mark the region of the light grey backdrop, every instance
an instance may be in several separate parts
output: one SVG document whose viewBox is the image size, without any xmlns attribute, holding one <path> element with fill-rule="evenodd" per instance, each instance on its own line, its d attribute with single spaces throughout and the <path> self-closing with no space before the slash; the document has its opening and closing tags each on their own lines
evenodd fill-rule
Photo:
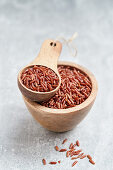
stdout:
<svg viewBox="0 0 113 170">
<path fill-rule="evenodd" d="M 85 159 L 79 162 L 74 169 L 83 170 L 113 170 L 113 111 L 112 107 L 113 102 L 112 98 L 113 94 L 113 1 L 107 0 L 72 0 L 68 1 L 62 0 L 55 0 L 51 1 L 47 0 L 11 0 L 0 0 L 0 170 L 43 170 L 52 169 L 63 170 L 61 169 L 71 170 L 71 160 L 65 158 L 65 154 L 56 153 L 53 148 L 57 143 L 59 146 L 64 138 L 68 138 L 70 142 L 67 142 L 66 147 L 71 141 L 73 142 L 77 139 L 79 139 L 82 147 L 86 153 L 90 153 L 93 157 L 96 163 L 95 167 L 89 163 L 87 159 Z M 99 89 L 98 95 L 95 103 L 92 109 L 86 118 L 73 130 L 65 133 L 57 133 L 49 132 L 38 124 L 31 116 L 26 108 L 17 85 L 17 74 L 20 69 L 34 59 L 38 52 L 42 42 L 48 38 L 55 38 L 59 36 L 63 36 L 69 38 L 76 30 L 80 36 L 74 41 L 78 50 L 78 55 L 76 59 L 70 56 L 66 47 L 63 50 L 60 59 L 76 62 L 88 68 L 96 77 L 98 81 Z M 53 166 L 48 165 L 44 167 L 41 162 L 43 157 L 49 161 L 54 160 L 60 160 L 63 162 L 59 165 Z"/>
</svg>

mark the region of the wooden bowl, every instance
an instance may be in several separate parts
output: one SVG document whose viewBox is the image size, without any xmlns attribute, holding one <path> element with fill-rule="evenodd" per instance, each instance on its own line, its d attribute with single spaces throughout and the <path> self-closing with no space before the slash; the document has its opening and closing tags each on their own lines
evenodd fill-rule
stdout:
<svg viewBox="0 0 113 170">
<path fill-rule="evenodd" d="M 25 103 L 29 111 L 36 120 L 44 127 L 51 131 L 58 132 L 63 132 L 68 131 L 72 129 L 83 120 L 88 113 L 92 107 L 96 97 L 98 88 L 97 82 L 93 74 L 85 68 L 77 64 L 76 64 L 69 62 L 59 62 L 58 65 L 66 65 L 74 67 L 80 70 L 86 74 L 90 79 L 92 83 L 92 90 L 90 96 L 82 103 L 81 104 L 71 108 L 65 109 L 56 109 L 48 108 L 37 103 L 29 100 L 29 99 L 23 96 L 24 100 Z"/>
</svg>

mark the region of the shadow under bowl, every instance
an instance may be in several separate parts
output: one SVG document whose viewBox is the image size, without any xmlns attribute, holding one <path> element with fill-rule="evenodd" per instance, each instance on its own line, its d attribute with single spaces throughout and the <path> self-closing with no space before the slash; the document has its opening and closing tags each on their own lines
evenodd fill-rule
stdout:
<svg viewBox="0 0 113 170">
<path fill-rule="evenodd" d="M 92 90 L 90 96 L 82 103 L 81 104 L 71 108 L 65 109 L 56 109 L 48 108 L 39 104 L 39 103 L 32 101 L 27 98 L 23 96 L 24 101 L 29 111 L 36 120 L 45 128 L 51 131 L 58 132 L 63 132 L 68 131 L 72 129 L 82 121 L 88 113 L 92 107 L 95 100 L 97 94 L 98 88 L 97 82 L 93 74 L 85 68 L 84 67 L 74 63 L 68 62 L 59 62 L 58 65 L 62 65 L 74 67 L 80 70 L 88 76 L 92 84 Z"/>
</svg>

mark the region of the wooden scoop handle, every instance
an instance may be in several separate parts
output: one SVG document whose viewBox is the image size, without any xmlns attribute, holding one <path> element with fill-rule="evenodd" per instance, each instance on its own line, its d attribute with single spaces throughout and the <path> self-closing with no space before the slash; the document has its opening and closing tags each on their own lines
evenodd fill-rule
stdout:
<svg viewBox="0 0 113 170">
<path fill-rule="evenodd" d="M 34 58 L 36 59 L 30 64 L 41 65 L 42 65 L 50 68 L 54 71 L 58 73 L 57 66 L 57 61 L 62 49 L 62 45 L 59 41 L 49 40 L 45 40 L 43 43 L 39 53 L 38 57 Z"/>
</svg>

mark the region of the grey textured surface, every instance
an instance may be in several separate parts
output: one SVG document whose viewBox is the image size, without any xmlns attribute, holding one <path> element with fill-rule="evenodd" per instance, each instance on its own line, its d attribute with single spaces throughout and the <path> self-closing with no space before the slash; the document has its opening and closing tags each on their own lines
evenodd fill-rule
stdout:
<svg viewBox="0 0 113 170">
<path fill-rule="evenodd" d="M 64 146 L 68 146 L 71 141 L 73 142 L 77 139 L 79 139 L 82 147 L 86 153 L 90 153 L 93 157 L 96 163 L 95 167 L 89 163 L 87 159 L 81 161 L 75 166 L 79 170 L 113 170 L 113 111 L 112 107 L 113 101 L 113 26 L 113 1 L 107 0 L 93 0 L 95 1 L 87 0 L 73 0 L 67 1 L 55 0 L 51 1 L 47 0 L 33 0 L 35 1 L 28 0 L 0 0 L 0 170 L 40 170 L 55 169 L 59 170 L 63 169 L 68 170 L 72 169 L 71 165 L 72 161 L 68 159 L 65 159 L 65 154 L 61 153 L 55 152 L 53 147 L 57 144 L 60 146 L 63 139 L 68 137 L 69 141 Z M 55 38 L 60 35 L 61 35 L 67 38 L 71 36 L 76 30 L 79 34 L 79 37 L 75 41 L 78 50 L 78 54 L 77 58 L 74 58 L 69 55 L 68 50 L 64 48 L 60 59 L 70 61 L 76 62 L 86 67 L 94 73 L 98 81 L 99 87 L 98 95 L 95 103 L 92 109 L 86 118 L 73 130 L 65 133 L 55 133 L 47 131 L 36 122 L 29 113 L 25 106 L 17 86 L 17 74 L 20 68 L 32 61 L 37 54 L 43 41 L 48 38 Z M 48 159 L 47 161 L 56 160 L 60 160 L 63 162 L 59 165 L 53 166 L 48 165 L 44 167 L 41 162 L 42 158 Z"/>
</svg>

